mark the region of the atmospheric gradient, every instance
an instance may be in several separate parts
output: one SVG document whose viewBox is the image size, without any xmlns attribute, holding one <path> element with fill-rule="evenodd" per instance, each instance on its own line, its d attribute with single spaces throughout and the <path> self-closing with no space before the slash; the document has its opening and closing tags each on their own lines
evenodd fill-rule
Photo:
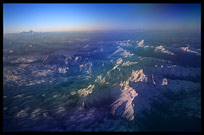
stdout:
<svg viewBox="0 0 204 135">
<path fill-rule="evenodd" d="M 130 4 L 122 3 L 109 4 L 105 3 L 93 4 L 89 3 L 77 4 L 68 3 L 60 4 L 43 4 L 31 3 L 27 4 L 9 3 L 3 3 L 3 96 L 3 131 L 16 132 L 36 131 L 57 132 L 83 132 L 87 131 L 94 132 L 114 132 L 119 131 L 132 132 L 177 131 L 201 131 L 201 4 L 197 3 L 175 4 L 134 3 Z"/>
</svg>

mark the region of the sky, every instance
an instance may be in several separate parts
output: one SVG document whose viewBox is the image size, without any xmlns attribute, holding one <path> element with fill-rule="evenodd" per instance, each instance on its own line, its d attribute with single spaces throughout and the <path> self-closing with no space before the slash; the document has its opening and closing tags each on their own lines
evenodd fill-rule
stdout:
<svg viewBox="0 0 204 135">
<path fill-rule="evenodd" d="M 157 30 L 172 30 L 176 29 L 193 30 L 200 30 L 201 26 L 201 4 L 147 4 L 137 3 L 139 4 L 123 4 L 125 3 L 117 4 L 63 4 L 21 4 L 3 3 L 3 29 L 4 33 L 13 33 L 32 30 L 38 32 L 61 31 L 79 31 L 102 30 L 137 30 L 135 29 L 150 30 L 154 29 Z"/>
</svg>

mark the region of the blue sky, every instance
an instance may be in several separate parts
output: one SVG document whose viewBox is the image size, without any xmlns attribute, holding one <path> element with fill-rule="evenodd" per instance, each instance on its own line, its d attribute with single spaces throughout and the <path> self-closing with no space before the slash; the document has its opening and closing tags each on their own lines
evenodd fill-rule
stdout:
<svg viewBox="0 0 204 135">
<path fill-rule="evenodd" d="M 118 30 L 141 29 L 156 29 L 160 30 L 177 29 L 182 29 L 199 30 L 201 26 L 201 4 L 3 4 L 3 23 L 4 33 L 17 32 L 27 31 L 31 29 L 35 31 L 69 31 L 100 30 Z"/>
</svg>

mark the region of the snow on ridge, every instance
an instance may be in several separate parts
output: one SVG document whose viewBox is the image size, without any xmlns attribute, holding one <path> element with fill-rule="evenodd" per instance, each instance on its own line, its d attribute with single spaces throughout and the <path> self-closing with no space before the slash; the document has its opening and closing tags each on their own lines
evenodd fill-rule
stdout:
<svg viewBox="0 0 204 135">
<path fill-rule="evenodd" d="M 138 62 L 132 62 L 128 61 L 126 62 L 125 62 L 121 65 L 124 66 L 128 66 L 136 64 L 138 64 Z"/>
<path fill-rule="evenodd" d="M 133 88 L 129 86 L 129 81 L 124 81 L 126 82 L 123 82 L 120 84 L 122 89 L 122 94 L 120 96 L 120 98 L 119 98 L 114 102 L 111 104 L 112 109 L 111 112 L 113 115 L 115 114 L 117 109 L 121 107 L 123 103 L 128 102 L 125 105 L 125 111 L 124 111 L 122 116 L 128 119 L 129 120 L 133 120 L 134 118 L 134 108 L 133 110 L 134 104 L 133 106 L 132 102 L 137 95 L 138 97 L 138 93 Z"/>
<path fill-rule="evenodd" d="M 65 74 L 69 68 L 67 67 L 64 68 L 60 67 L 58 69 L 59 74 L 60 73 Z"/>
<path fill-rule="evenodd" d="M 132 74 L 130 78 L 127 79 L 129 80 L 120 83 L 120 86 L 122 90 L 122 92 L 119 98 L 112 103 L 111 106 L 111 111 L 114 116 L 115 113 L 123 111 L 123 112 L 122 116 L 128 119 L 129 120 L 133 120 L 134 118 L 134 104 L 132 103 L 135 97 L 139 95 L 138 94 L 135 89 L 129 86 L 129 82 L 131 81 L 136 82 L 140 82 L 147 81 L 147 77 L 146 76 L 143 72 L 143 69 L 140 70 L 132 71 Z M 122 109 L 125 102 L 125 111 L 121 110 L 121 107 Z"/>
<path fill-rule="evenodd" d="M 76 56 L 75 59 L 75 64 L 77 62 L 79 58 L 82 58 L 78 56 Z"/>
<path fill-rule="evenodd" d="M 133 54 L 128 51 L 124 49 L 119 46 L 117 46 L 117 50 L 110 56 L 112 56 L 120 52 L 120 55 L 124 57 L 130 57 L 134 55 L 135 54 Z"/>
<path fill-rule="evenodd" d="M 16 117 L 21 118 L 29 116 L 28 115 L 27 111 L 30 109 L 28 108 L 24 109 L 23 109 L 16 114 Z"/>
<path fill-rule="evenodd" d="M 122 58 L 119 58 L 116 63 L 118 65 L 119 65 L 123 62 Z"/>
<path fill-rule="evenodd" d="M 83 97 L 87 96 L 87 95 L 92 93 L 93 91 L 93 87 L 94 89 L 95 85 L 90 84 L 87 88 L 81 89 L 78 90 L 78 94 L 81 96 L 85 96 Z"/>
<path fill-rule="evenodd" d="M 86 48 L 90 45 L 86 45 L 82 48 Z"/>
<path fill-rule="evenodd" d="M 33 111 L 31 114 L 30 120 L 31 119 L 37 119 L 38 117 L 38 115 L 39 117 L 42 112 L 41 108 L 38 108 L 34 110 Z"/>
<path fill-rule="evenodd" d="M 107 72 L 108 77 L 112 76 L 110 74 L 110 73 L 117 68 L 120 70 L 118 67 L 121 63 L 122 64 L 123 61 L 122 58 L 118 58 L 116 62 L 116 64 L 112 69 Z"/>
<path fill-rule="evenodd" d="M 153 46 L 144 45 L 144 40 L 140 40 L 142 41 L 135 41 L 137 42 L 137 46 L 135 48 L 141 47 L 144 48 L 150 48 L 148 47 L 152 48 Z"/>
<path fill-rule="evenodd" d="M 14 61 L 12 62 L 15 63 L 20 63 L 18 62 L 23 63 L 30 63 L 35 61 L 37 59 L 33 57 L 20 57 Z"/>
<path fill-rule="evenodd" d="M 185 47 L 180 47 L 180 49 L 186 52 L 193 53 L 197 55 L 201 55 L 202 54 L 196 51 L 193 51 L 193 50 L 189 48 L 189 46 Z"/>
<path fill-rule="evenodd" d="M 143 72 L 143 69 L 139 69 L 141 70 L 135 70 L 137 71 L 132 70 L 132 74 L 130 78 L 127 80 L 134 82 L 139 82 L 139 81 L 143 82 L 147 82 L 148 78 L 147 77 Z"/>
<path fill-rule="evenodd" d="M 96 82 L 103 84 L 107 81 L 104 79 L 106 78 L 102 77 L 102 75 L 101 75 L 97 76 L 97 78 L 95 79 L 95 83 Z"/>
<path fill-rule="evenodd" d="M 121 52 L 121 56 L 128 57 L 133 57 L 131 56 L 135 55 L 126 50 L 124 50 L 122 54 Z"/>
<path fill-rule="evenodd" d="M 152 83 L 155 85 L 156 84 L 153 73 L 152 75 Z"/>
<path fill-rule="evenodd" d="M 117 47 L 118 49 L 110 56 L 112 56 L 119 52 L 124 51 L 124 49 L 119 46 Z"/>
<path fill-rule="evenodd" d="M 175 65 L 167 65 L 167 68 L 175 68 L 177 66 Z"/>
<path fill-rule="evenodd" d="M 144 46 L 143 43 L 144 45 L 144 40 L 141 40 L 138 44 L 139 47 L 143 47 Z"/>
<path fill-rule="evenodd" d="M 36 71 L 31 72 L 34 74 L 36 74 L 36 76 L 48 76 L 46 75 L 50 74 L 54 72 L 50 69 L 46 70 L 40 70 L 36 72 Z"/>
<path fill-rule="evenodd" d="M 12 75 L 6 74 L 4 75 L 5 79 L 6 77 L 5 82 L 14 81 L 15 82 L 19 80 L 21 78 L 19 76 L 11 74 Z"/>
<path fill-rule="evenodd" d="M 131 40 L 127 40 L 123 41 L 115 41 L 116 44 L 122 46 L 127 46 L 125 47 L 133 46 L 128 42 L 131 42 Z"/>
<path fill-rule="evenodd" d="M 90 74 L 92 73 L 92 67 L 93 65 L 91 61 L 87 61 L 89 62 L 85 62 L 79 65 L 79 71 L 84 71 L 85 73 Z"/>
<path fill-rule="evenodd" d="M 9 53 L 13 53 L 14 51 L 13 50 L 9 50 Z"/>
<path fill-rule="evenodd" d="M 160 51 L 163 53 L 171 55 L 176 55 L 172 52 L 167 50 L 161 45 L 159 47 L 158 45 L 155 49 L 155 52 Z"/>
</svg>

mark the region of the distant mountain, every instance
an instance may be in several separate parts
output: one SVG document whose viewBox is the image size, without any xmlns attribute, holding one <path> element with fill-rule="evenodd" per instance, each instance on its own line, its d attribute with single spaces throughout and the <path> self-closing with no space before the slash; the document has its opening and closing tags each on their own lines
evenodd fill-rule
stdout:
<svg viewBox="0 0 204 135">
<path fill-rule="evenodd" d="M 19 35 L 35 35 L 40 33 L 42 32 L 35 32 L 31 30 L 27 32 L 24 31 L 19 33 Z"/>
<path fill-rule="evenodd" d="M 24 31 L 19 33 L 10 33 L 4 34 L 4 38 L 13 38 L 11 39 L 16 38 L 24 38 L 27 37 L 25 38 L 29 37 L 28 38 L 32 37 L 39 36 L 39 34 L 43 33 L 41 32 L 35 32 L 31 30 L 27 32 Z"/>
</svg>

